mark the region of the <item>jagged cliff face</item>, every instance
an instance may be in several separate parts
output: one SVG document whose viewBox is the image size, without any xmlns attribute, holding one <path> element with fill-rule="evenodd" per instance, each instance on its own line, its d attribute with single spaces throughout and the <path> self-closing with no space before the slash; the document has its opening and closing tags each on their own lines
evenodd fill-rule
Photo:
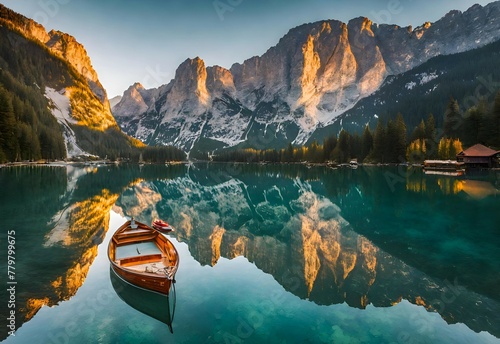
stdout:
<svg viewBox="0 0 500 344">
<path fill-rule="evenodd" d="M 98 97 L 101 102 L 109 107 L 106 91 L 101 84 L 98 78 L 97 72 L 93 69 L 90 58 L 85 49 L 75 38 L 65 33 L 59 31 L 51 30 L 48 34 L 50 38 L 48 41 L 42 41 L 50 50 L 71 64 L 88 82 L 90 88 L 94 94 Z"/>
<path fill-rule="evenodd" d="M 157 102 L 145 104 L 126 91 L 121 102 L 113 110 L 120 124 L 130 134 L 153 144 L 173 144 L 188 151 L 194 148 L 203 149 L 197 142 L 219 142 L 220 146 L 232 146 L 245 141 L 250 145 L 259 148 L 282 145 L 286 142 L 304 143 L 317 128 L 327 125 L 335 118 L 378 89 L 388 75 L 405 72 L 438 55 L 456 53 L 475 48 L 500 39 L 500 1 L 484 7 L 477 5 L 465 12 L 453 11 L 435 23 L 428 23 L 416 28 L 372 23 L 368 18 L 357 18 L 345 23 L 333 20 L 306 24 L 293 29 L 263 55 L 250 58 L 241 64 L 235 64 L 228 70 L 218 66 L 206 68 L 200 58 L 189 59 L 179 66 L 173 81 L 161 90 L 147 90 L 146 93 L 159 93 Z M 147 123 L 147 131 L 142 123 Z"/>
</svg>

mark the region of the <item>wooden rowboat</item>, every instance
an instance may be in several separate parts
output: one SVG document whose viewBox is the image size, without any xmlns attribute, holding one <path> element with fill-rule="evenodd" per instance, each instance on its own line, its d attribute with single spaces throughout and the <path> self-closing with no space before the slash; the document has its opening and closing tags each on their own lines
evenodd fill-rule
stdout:
<svg viewBox="0 0 500 344">
<path fill-rule="evenodd" d="M 151 290 L 168 295 L 172 283 L 175 282 L 175 274 L 178 268 L 179 262 L 179 256 L 177 250 L 170 240 L 160 233 L 147 225 L 136 221 L 133 219 L 124 223 L 114 234 L 108 245 L 108 257 L 111 263 L 113 270 L 122 278 L 132 284 Z"/>
</svg>

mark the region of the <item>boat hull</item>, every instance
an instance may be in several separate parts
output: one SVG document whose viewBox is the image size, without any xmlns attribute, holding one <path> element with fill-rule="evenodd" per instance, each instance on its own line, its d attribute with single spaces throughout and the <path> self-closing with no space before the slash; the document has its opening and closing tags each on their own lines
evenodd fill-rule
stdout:
<svg viewBox="0 0 500 344">
<path fill-rule="evenodd" d="M 168 295 L 173 281 L 165 277 L 161 276 L 145 276 L 144 274 L 138 273 L 121 268 L 115 264 L 112 264 L 112 268 L 116 273 L 118 275 L 126 281 L 130 283 L 141 287 L 146 289 L 155 291 L 164 294 Z"/>
</svg>

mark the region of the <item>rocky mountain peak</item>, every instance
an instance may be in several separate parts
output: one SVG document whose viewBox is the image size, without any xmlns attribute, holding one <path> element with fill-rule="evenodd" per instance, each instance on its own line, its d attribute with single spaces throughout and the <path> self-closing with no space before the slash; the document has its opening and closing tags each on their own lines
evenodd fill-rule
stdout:
<svg viewBox="0 0 500 344">
<path fill-rule="evenodd" d="M 13 11 L 1 4 L 0 5 L 0 22 L 3 22 L 9 24 L 19 31 L 25 36 L 39 41 L 43 43 L 47 42 L 50 38 L 50 37 L 43 26 L 33 20 Z"/>
<path fill-rule="evenodd" d="M 372 25 L 374 25 L 374 23 L 369 18 L 365 17 L 358 17 L 350 20 L 347 24 L 349 30 L 359 31 L 360 33 L 366 31 L 366 34 L 373 36 Z"/>
<path fill-rule="evenodd" d="M 208 91 L 214 95 L 219 96 L 225 92 L 231 95 L 235 94 L 236 90 L 232 73 L 228 69 L 218 66 L 211 67 L 207 67 L 207 75 L 206 86 Z"/>
<path fill-rule="evenodd" d="M 143 85 L 139 82 L 134 83 L 131 87 L 132 87 L 138 90 L 143 90 L 145 89 Z"/>
<path fill-rule="evenodd" d="M 188 58 L 180 65 L 176 71 L 175 76 L 174 83 L 170 94 L 170 98 L 185 97 L 189 99 L 198 101 L 201 105 L 206 106 L 209 104 L 210 96 L 206 88 L 207 72 L 204 61 L 201 58 L 197 57 L 193 59 Z"/>
<path fill-rule="evenodd" d="M 120 101 L 113 107 L 113 111 L 116 116 L 130 116 L 134 114 L 147 112 L 148 105 L 144 99 L 143 94 L 140 93 L 145 91 L 144 87 L 140 83 L 136 83 L 129 87 L 124 93 Z"/>
<path fill-rule="evenodd" d="M 91 89 L 104 105 L 107 101 L 107 95 L 102 85 L 100 84 L 97 73 L 92 66 L 91 61 L 83 45 L 78 42 L 74 37 L 61 31 L 51 30 L 48 34 L 50 39 L 44 44 L 53 52 L 65 60 L 69 62 L 71 66 L 75 68 L 77 72 L 84 76 L 87 80 Z"/>
</svg>

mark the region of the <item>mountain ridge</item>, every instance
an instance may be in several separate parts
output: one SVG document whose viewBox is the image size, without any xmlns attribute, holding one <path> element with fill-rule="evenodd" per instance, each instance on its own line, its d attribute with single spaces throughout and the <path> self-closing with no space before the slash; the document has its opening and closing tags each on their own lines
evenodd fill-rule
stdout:
<svg viewBox="0 0 500 344">
<path fill-rule="evenodd" d="M 145 92 L 158 92 L 159 104 L 150 104 L 145 112 L 121 116 L 123 109 L 113 107 L 120 126 L 129 134 L 151 144 L 173 144 L 187 151 L 198 149 L 202 141 L 210 140 L 215 148 L 240 145 L 247 146 L 283 146 L 284 142 L 305 143 L 318 127 L 327 125 L 362 99 L 376 91 L 388 76 L 408 71 L 435 56 L 470 50 L 500 39 L 500 1 L 484 6 L 473 6 L 464 12 L 451 11 L 435 23 L 427 23 L 415 28 L 384 24 L 375 24 L 367 18 L 359 17 L 345 23 L 335 20 L 330 20 L 304 24 L 292 29 L 262 55 L 252 57 L 227 69 L 217 66 L 201 68 L 200 58 L 191 59 L 197 67 L 191 70 L 185 66 L 187 60 L 179 66 L 174 79 L 168 84 Z M 180 78 L 204 80 L 205 84 L 191 87 Z M 219 71 L 208 83 L 205 74 L 212 67 Z M 196 118 L 186 118 L 187 114 L 196 109 Z M 170 94 L 175 84 L 175 96 Z M 123 96 L 122 102 L 131 101 Z"/>
</svg>

